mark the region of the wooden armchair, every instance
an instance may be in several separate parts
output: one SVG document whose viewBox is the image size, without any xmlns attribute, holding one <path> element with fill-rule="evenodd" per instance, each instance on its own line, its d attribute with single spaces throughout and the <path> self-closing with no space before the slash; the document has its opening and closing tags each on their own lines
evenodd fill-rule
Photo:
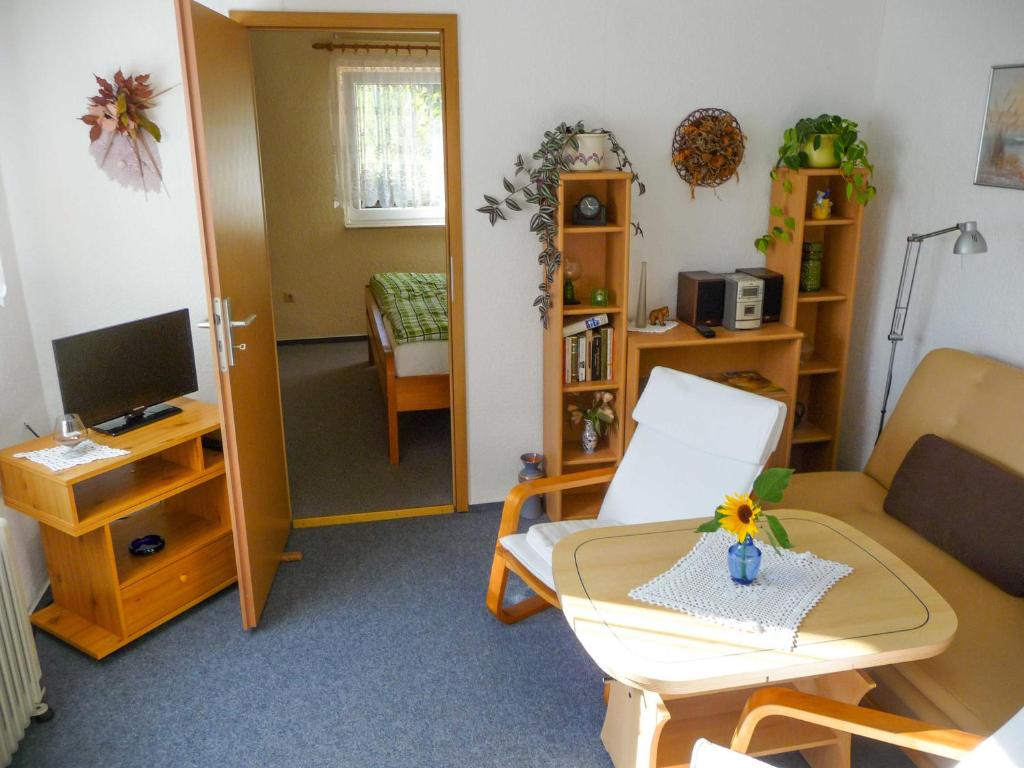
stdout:
<svg viewBox="0 0 1024 768">
<path fill-rule="evenodd" d="M 619 467 L 596 469 L 522 483 L 506 497 L 498 534 L 487 595 L 487 606 L 500 621 L 511 624 L 559 603 L 552 575 L 553 546 L 567 535 L 589 527 L 708 517 L 728 493 L 748 490 L 778 443 L 786 418 L 785 404 L 671 369 L 655 367 L 632 416 L 639 424 Z M 521 505 L 529 496 L 611 482 L 597 518 L 534 524 L 527 533 L 518 533 Z M 503 604 L 509 571 L 518 574 L 536 595 L 508 608 Z"/>
<path fill-rule="evenodd" d="M 784 688 L 769 687 L 760 689 L 750 696 L 742 712 L 729 749 L 715 745 L 702 739 L 696 743 L 689 764 L 691 768 L 770 768 L 768 764 L 745 755 L 758 724 L 767 717 L 786 717 L 892 744 L 907 749 L 961 761 L 958 768 L 1013 768 L 1024 764 L 1024 709 L 989 739 L 954 729 L 943 728 L 912 719 Z"/>
</svg>

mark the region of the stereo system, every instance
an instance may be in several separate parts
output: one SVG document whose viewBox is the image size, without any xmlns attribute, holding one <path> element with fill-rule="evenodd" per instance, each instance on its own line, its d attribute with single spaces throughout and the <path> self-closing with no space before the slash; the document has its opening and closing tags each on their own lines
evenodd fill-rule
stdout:
<svg viewBox="0 0 1024 768">
<path fill-rule="evenodd" d="M 778 322 L 781 317 L 783 289 L 783 278 L 781 274 L 765 268 L 757 267 L 737 269 L 737 272 L 744 273 L 761 279 L 764 283 L 762 317 L 763 323 Z"/>
<path fill-rule="evenodd" d="M 778 322 L 781 317 L 783 288 L 783 275 L 763 267 L 740 268 L 734 273 L 725 275 L 712 273 L 704 270 L 680 272 L 678 276 L 677 318 L 688 325 L 724 326 L 732 330 L 746 330 L 760 327 L 763 322 Z"/>
<path fill-rule="evenodd" d="M 762 323 L 762 313 L 764 290 L 764 280 L 741 272 L 724 275 L 725 287 L 725 304 L 722 325 L 730 330 L 749 330 L 759 328 Z"/>
</svg>

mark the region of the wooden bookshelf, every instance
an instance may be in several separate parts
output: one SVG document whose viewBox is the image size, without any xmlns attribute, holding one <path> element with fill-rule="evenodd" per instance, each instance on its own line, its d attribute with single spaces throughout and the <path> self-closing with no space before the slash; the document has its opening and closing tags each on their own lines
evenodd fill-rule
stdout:
<svg viewBox="0 0 1024 768">
<path fill-rule="evenodd" d="M 567 306 L 563 305 L 564 269 L 559 269 L 551 286 L 552 300 L 549 325 L 544 335 L 544 448 L 547 472 L 550 476 L 618 465 L 624 449 L 622 384 L 626 366 L 627 308 L 629 293 L 629 267 L 631 176 L 627 171 L 562 173 L 558 196 L 559 229 L 557 243 L 563 259 L 574 258 L 580 262 L 582 274 L 574 284 L 576 295 L 584 304 Z M 612 380 L 565 383 L 563 326 L 602 313 L 609 315 L 612 336 Z M 567 406 L 575 401 L 581 408 L 589 407 L 594 392 L 609 391 L 615 395 L 616 422 L 601 440 L 594 454 L 585 454 L 580 446 L 581 429 L 573 426 L 567 417 Z M 598 487 L 548 494 L 546 498 L 547 514 L 551 520 L 592 517 L 598 512 L 606 488 Z M 585 194 L 595 194 L 607 207 L 607 224 L 602 226 L 575 226 L 571 224 L 573 207 Z M 609 307 L 592 306 L 588 302 L 593 288 L 606 288 L 609 292 Z"/>
<path fill-rule="evenodd" d="M 772 184 L 771 207 L 782 209 L 784 216 L 792 216 L 796 222 L 792 242 L 779 241 L 768 249 L 766 267 L 784 275 L 784 293 L 781 322 L 799 329 L 804 334 L 795 401 L 805 404 L 805 415 L 792 434 L 791 465 L 799 471 L 818 471 L 834 469 L 845 382 L 859 257 L 863 206 L 846 198 L 845 183 L 838 169 L 805 169 L 794 171 L 781 169 Z M 814 292 L 800 292 L 799 285 L 802 242 L 823 242 L 822 290 Z M 821 221 L 810 218 L 811 206 L 818 190 L 828 190 L 833 204 L 833 218 Z M 783 226 L 782 217 L 772 216 L 769 226 Z M 792 183 L 792 191 L 787 193 L 782 185 L 788 180 Z"/>
<path fill-rule="evenodd" d="M 792 431 L 795 400 L 799 379 L 800 344 L 804 334 L 799 330 L 782 322 L 766 324 L 756 330 L 732 331 L 722 327 L 715 327 L 716 337 L 706 339 L 691 326 L 682 323 L 664 333 L 647 333 L 633 332 L 628 335 L 626 410 L 630 414 L 642 392 L 643 385 L 654 367 L 662 366 L 699 375 L 715 374 L 730 371 L 754 370 L 784 390 L 775 397 L 787 404 L 787 423 L 778 447 L 769 460 L 769 466 L 787 466 L 790 458 L 790 435 Z M 627 446 L 637 425 L 631 418 L 626 423 L 626 442 Z"/>
</svg>

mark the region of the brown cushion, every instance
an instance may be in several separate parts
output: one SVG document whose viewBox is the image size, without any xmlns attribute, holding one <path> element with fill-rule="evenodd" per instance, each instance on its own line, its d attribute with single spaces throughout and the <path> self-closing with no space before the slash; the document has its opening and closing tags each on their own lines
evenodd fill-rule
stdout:
<svg viewBox="0 0 1024 768">
<path fill-rule="evenodd" d="M 980 574 L 1011 595 L 1024 597 L 1024 559 L 1021 555 L 1021 538 L 1019 522 L 1024 504 L 1024 478 L 1009 472 L 935 435 L 928 434 L 918 439 L 910 449 L 896 474 L 884 503 L 885 511 L 913 529 L 920 535 Z"/>
</svg>

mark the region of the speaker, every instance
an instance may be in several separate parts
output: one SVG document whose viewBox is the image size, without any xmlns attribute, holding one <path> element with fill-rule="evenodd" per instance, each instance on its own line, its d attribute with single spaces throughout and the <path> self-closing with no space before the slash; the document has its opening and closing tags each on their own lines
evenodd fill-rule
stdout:
<svg viewBox="0 0 1024 768">
<path fill-rule="evenodd" d="M 677 311 L 678 319 L 693 326 L 704 324 L 711 326 L 721 326 L 725 301 L 725 282 L 722 276 L 701 270 L 697 271 L 680 272 L 678 276 Z"/>
<path fill-rule="evenodd" d="M 782 274 L 763 268 L 743 268 L 736 271 L 762 279 L 764 284 L 762 318 L 762 322 L 778 322 L 781 317 L 784 278 Z"/>
</svg>

